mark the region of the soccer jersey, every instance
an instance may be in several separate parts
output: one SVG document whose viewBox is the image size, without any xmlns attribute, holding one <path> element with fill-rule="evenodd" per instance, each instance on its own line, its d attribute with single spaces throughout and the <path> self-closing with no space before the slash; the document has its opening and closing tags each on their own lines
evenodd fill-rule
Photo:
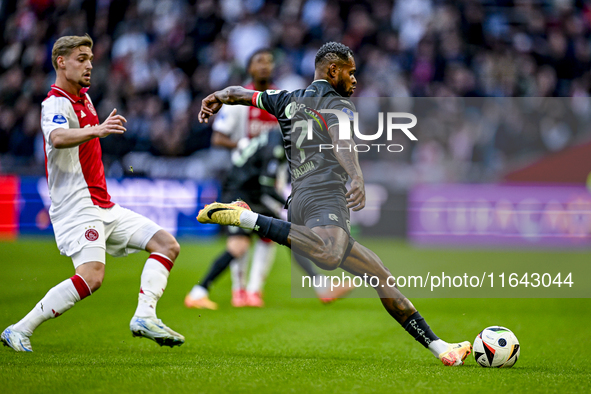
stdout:
<svg viewBox="0 0 591 394">
<path fill-rule="evenodd" d="M 256 107 L 246 106 L 235 106 L 225 105 L 218 113 L 212 127 L 214 131 L 220 132 L 229 137 L 232 141 L 237 142 L 242 138 L 252 138 L 267 132 L 272 129 L 277 127 L 277 121 L 276 117 L 263 110 Z M 250 90 L 254 89 L 254 84 L 250 83 L 245 88 Z"/>
<path fill-rule="evenodd" d="M 84 128 L 98 125 L 99 121 L 96 111 L 85 89 L 81 91 L 81 97 L 70 94 L 53 84 L 47 98 L 42 102 L 41 121 L 46 161 L 46 173 L 51 201 L 50 216 L 53 221 L 69 213 L 75 213 L 88 206 L 98 206 L 102 208 L 109 208 L 114 205 L 107 191 L 100 142 L 97 137 L 75 147 L 60 149 L 56 149 L 52 144 L 50 136 L 53 131 L 60 128 L 67 129 Z"/>
<path fill-rule="evenodd" d="M 274 90 L 268 90 L 264 92 L 256 92 L 253 96 L 253 103 L 259 108 L 263 109 L 276 116 L 283 134 L 284 146 L 291 169 L 293 192 L 302 187 L 312 187 L 330 190 L 336 188 L 344 190 L 348 175 L 338 161 L 332 149 L 319 149 L 321 145 L 329 146 L 333 143 L 328 131 L 331 126 L 338 124 L 338 118 L 333 114 L 319 114 L 320 109 L 328 109 L 342 111 L 348 115 L 350 120 L 355 109 L 354 105 L 348 100 L 339 95 L 326 80 L 316 80 L 306 88 L 291 92 Z M 310 113 L 314 114 L 312 131 L 313 138 L 308 140 L 308 123 L 306 118 Z M 301 111 L 304 105 L 314 111 Z"/>
</svg>

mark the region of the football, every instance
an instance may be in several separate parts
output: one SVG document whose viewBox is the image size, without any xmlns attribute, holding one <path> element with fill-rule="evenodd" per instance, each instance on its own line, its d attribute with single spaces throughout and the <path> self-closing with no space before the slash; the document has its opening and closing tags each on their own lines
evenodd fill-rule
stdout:
<svg viewBox="0 0 591 394">
<path fill-rule="evenodd" d="M 518 340 L 514 333 L 507 328 L 499 326 L 492 326 L 486 328 L 479 333 L 475 339 L 473 349 L 476 362 L 483 367 L 505 368 L 512 367 L 516 362 L 520 355 L 520 345 Z"/>
</svg>

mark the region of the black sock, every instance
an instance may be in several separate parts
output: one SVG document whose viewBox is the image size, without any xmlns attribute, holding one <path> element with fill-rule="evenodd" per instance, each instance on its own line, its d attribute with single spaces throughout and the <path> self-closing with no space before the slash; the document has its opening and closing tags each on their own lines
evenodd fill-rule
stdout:
<svg viewBox="0 0 591 394">
<path fill-rule="evenodd" d="M 425 320 L 419 313 L 420 312 L 416 312 L 410 316 L 403 325 L 404 329 L 419 342 L 426 348 L 428 348 L 429 344 L 434 341 L 440 339 L 433 332 L 428 325 Z"/>
<path fill-rule="evenodd" d="M 227 251 L 219 256 L 211 266 L 208 272 L 202 281 L 203 282 L 199 285 L 208 290 L 212 283 L 230 264 L 234 257 Z"/>
<path fill-rule="evenodd" d="M 267 238 L 282 245 L 288 246 L 288 239 L 291 223 L 286 221 L 280 220 L 265 216 L 259 214 L 255 226 L 253 230 L 263 237 Z"/>
</svg>

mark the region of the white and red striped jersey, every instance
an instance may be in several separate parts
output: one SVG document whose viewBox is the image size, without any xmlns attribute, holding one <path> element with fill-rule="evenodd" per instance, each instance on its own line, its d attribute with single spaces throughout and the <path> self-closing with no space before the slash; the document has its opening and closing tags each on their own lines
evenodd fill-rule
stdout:
<svg viewBox="0 0 591 394">
<path fill-rule="evenodd" d="M 59 218 L 68 213 L 77 212 L 86 207 L 95 205 L 104 208 L 109 208 L 114 205 L 107 191 L 101 148 L 99 138 L 94 138 L 73 148 L 56 149 L 52 144 L 50 134 L 58 128 L 69 129 L 91 127 L 99 124 L 99 120 L 95 109 L 85 89 L 81 90 L 81 97 L 72 95 L 53 84 L 47 98 L 42 102 L 41 123 L 43 133 L 46 163 L 46 173 L 51 201 L 50 216 L 53 220 Z"/>
<path fill-rule="evenodd" d="M 275 128 L 279 127 L 276 117 L 263 110 L 256 107 L 236 105 L 224 105 L 218 113 L 212 127 L 214 131 L 220 132 L 229 137 L 232 141 L 237 142 L 242 138 L 254 138 Z M 244 87 L 250 90 L 254 90 L 254 84 L 250 83 Z"/>
</svg>

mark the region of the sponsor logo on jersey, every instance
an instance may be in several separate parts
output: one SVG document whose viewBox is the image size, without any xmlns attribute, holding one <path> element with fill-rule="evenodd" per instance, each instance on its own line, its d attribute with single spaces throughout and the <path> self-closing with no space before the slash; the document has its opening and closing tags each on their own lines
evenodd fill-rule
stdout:
<svg viewBox="0 0 591 394">
<path fill-rule="evenodd" d="M 86 118 L 86 115 L 84 111 L 80 111 L 80 117 L 82 120 L 85 116 Z"/>
<path fill-rule="evenodd" d="M 99 237 L 99 232 L 94 229 L 88 229 L 85 233 L 85 238 L 90 241 L 96 241 Z"/>
<path fill-rule="evenodd" d="M 305 104 L 299 104 L 295 102 L 291 102 L 285 109 L 285 114 L 286 118 L 291 119 L 292 119 L 295 114 L 300 110 L 303 108 L 305 108 Z"/>
<path fill-rule="evenodd" d="M 62 124 L 66 123 L 67 121 L 65 117 L 63 115 L 59 114 L 57 115 L 55 115 L 52 120 L 53 123 Z"/>
<path fill-rule="evenodd" d="M 267 95 L 274 95 L 279 93 L 283 91 L 281 90 L 266 90 Z"/>
<path fill-rule="evenodd" d="M 329 219 L 337 222 L 339 221 L 337 216 L 336 214 L 332 214 L 332 213 L 328 215 Z"/>
</svg>

